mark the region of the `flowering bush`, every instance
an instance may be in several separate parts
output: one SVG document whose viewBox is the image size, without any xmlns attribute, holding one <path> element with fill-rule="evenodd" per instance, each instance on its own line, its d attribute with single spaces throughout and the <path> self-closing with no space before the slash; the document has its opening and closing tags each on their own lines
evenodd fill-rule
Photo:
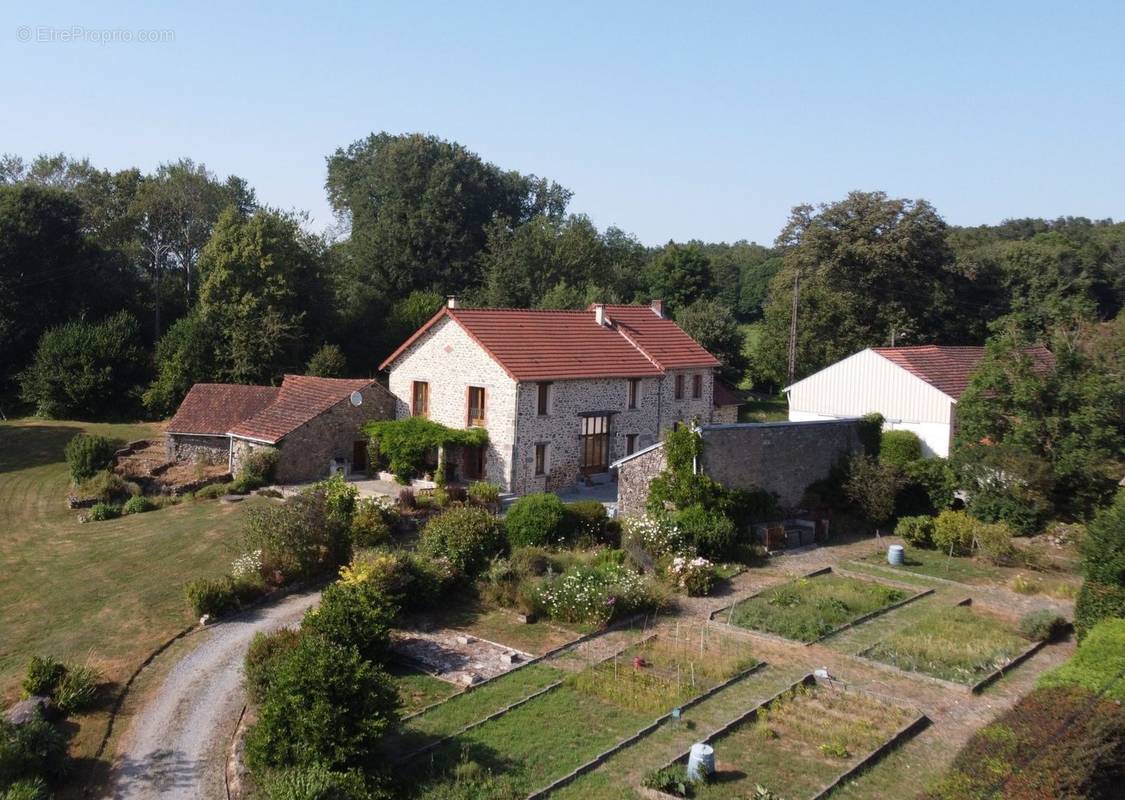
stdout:
<svg viewBox="0 0 1125 800">
<path fill-rule="evenodd" d="M 262 551 L 259 549 L 246 553 L 232 561 L 231 575 L 235 578 L 254 576 L 260 575 L 262 567 Z"/>
<path fill-rule="evenodd" d="M 565 622 L 577 623 L 606 624 L 615 616 L 640 610 L 653 605 L 653 599 L 645 580 L 637 573 L 619 564 L 576 566 L 555 580 L 547 582 L 539 589 L 537 603 L 550 617 Z"/>
<path fill-rule="evenodd" d="M 674 556 L 668 570 L 668 574 L 678 589 L 682 589 L 690 596 L 707 596 L 713 588 L 715 580 L 715 571 L 713 563 L 702 557 L 689 558 L 685 556 Z"/>
<path fill-rule="evenodd" d="M 655 558 L 662 556 L 679 554 L 687 551 L 687 537 L 679 527 L 666 517 L 645 515 L 647 516 L 626 519 L 625 530 L 628 541 L 640 547 Z"/>
</svg>

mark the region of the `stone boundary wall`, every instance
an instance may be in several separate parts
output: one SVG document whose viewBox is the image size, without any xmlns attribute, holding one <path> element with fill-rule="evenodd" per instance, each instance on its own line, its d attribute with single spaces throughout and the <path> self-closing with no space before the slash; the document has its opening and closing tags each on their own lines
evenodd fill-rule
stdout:
<svg viewBox="0 0 1125 800">
<path fill-rule="evenodd" d="M 639 455 L 622 465 L 618 470 L 618 502 L 617 507 L 619 516 L 639 516 L 644 513 L 649 491 L 649 482 L 664 470 L 667 462 L 663 447 L 659 446 Z"/>
<path fill-rule="evenodd" d="M 763 489 L 777 495 L 782 507 L 798 507 L 807 486 L 828 476 L 833 466 L 841 459 L 862 451 L 859 420 L 833 420 L 827 421 L 755 423 L 724 425 L 705 425 L 700 429 L 704 444 L 701 460 L 702 471 L 725 487 L 733 489 Z"/>
</svg>

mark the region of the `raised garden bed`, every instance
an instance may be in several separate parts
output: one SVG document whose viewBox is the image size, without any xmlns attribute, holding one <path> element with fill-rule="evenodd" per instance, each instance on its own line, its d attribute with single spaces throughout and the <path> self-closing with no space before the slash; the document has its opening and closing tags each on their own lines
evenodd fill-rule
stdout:
<svg viewBox="0 0 1125 800">
<path fill-rule="evenodd" d="M 939 551 L 907 546 L 905 553 L 904 563 L 900 566 L 892 566 L 887 563 L 885 552 L 881 551 L 855 560 L 859 563 L 879 567 L 886 571 L 900 571 L 913 573 L 918 575 L 966 584 L 988 584 L 1003 580 L 1004 574 L 1001 569 L 977 558 L 955 556 L 951 557 Z"/>
<path fill-rule="evenodd" d="M 933 590 L 917 591 L 824 570 L 765 590 L 715 614 L 717 618 L 734 626 L 775 635 L 807 643 L 813 643 L 875 616 L 931 593 Z"/>
<path fill-rule="evenodd" d="M 391 664 L 389 671 L 396 686 L 402 703 L 400 711 L 405 717 L 422 709 L 447 699 L 459 691 L 457 686 L 428 674 L 404 663 L 396 662 Z"/>
<path fill-rule="evenodd" d="M 969 604 L 952 607 L 936 607 L 912 623 L 859 653 L 863 657 L 891 665 L 908 672 L 915 672 L 968 686 L 974 686 L 1019 658 L 1034 645 L 1017 633 L 1012 625 L 993 615 L 975 610 Z"/>
<path fill-rule="evenodd" d="M 732 721 L 706 739 L 716 750 L 716 774 L 713 782 L 695 787 L 696 798 L 753 797 L 758 784 L 789 800 L 819 798 L 902 739 L 911 735 L 925 725 L 925 716 L 859 691 L 820 684 L 808 676 L 771 700 Z M 686 762 L 686 752 L 671 763 Z"/>
</svg>

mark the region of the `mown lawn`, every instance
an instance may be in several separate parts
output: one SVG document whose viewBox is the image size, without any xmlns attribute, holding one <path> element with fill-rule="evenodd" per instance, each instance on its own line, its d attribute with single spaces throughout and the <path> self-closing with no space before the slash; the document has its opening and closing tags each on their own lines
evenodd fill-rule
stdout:
<svg viewBox="0 0 1125 800">
<path fill-rule="evenodd" d="M 99 665 L 111 683 L 121 684 L 149 652 L 193 620 L 184 599 L 183 584 L 194 576 L 223 574 L 239 552 L 240 525 L 247 503 L 229 506 L 213 501 L 188 502 L 158 511 L 97 523 L 79 524 L 78 513 L 64 506 L 70 478 L 62 454 L 67 441 L 81 431 L 130 440 L 158 435 L 154 425 L 117 425 L 59 421 L 17 420 L 0 423 L 0 575 L 0 697 L 14 699 L 28 658 L 35 653 Z M 79 755 L 96 742 L 105 719 L 104 711 L 83 719 L 74 748 Z"/>
<path fill-rule="evenodd" d="M 762 631 L 809 643 L 865 615 L 905 599 L 911 594 L 904 590 L 870 581 L 830 574 L 795 580 L 769 589 L 736 605 L 728 619 L 736 626 Z"/>
<path fill-rule="evenodd" d="M 403 716 L 414 713 L 430 705 L 446 699 L 457 693 L 459 689 L 455 685 L 408 666 L 396 662 L 391 664 L 388 670 L 397 688 L 402 703 L 400 712 Z"/>
</svg>

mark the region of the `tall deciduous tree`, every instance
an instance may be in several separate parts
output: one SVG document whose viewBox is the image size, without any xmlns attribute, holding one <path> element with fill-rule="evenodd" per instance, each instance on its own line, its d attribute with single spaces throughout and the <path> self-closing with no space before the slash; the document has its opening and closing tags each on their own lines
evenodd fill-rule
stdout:
<svg viewBox="0 0 1125 800">
<path fill-rule="evenodd" d="M 669 242 L 653 259 L 649 268 L 649 290 L 652 298 L 664 300 L 675 312 L 711 294 L 712 285 L 711 262 L 700 246 L 694 243 L 685 245 Z"/>
<path fill-rule="evenodd" d="M 773 280 L 765 312 L 765 326 L 755 358 L 762 376 L 779 383 L 787 378 L 787 349 L 790 333 L 795 279 L 800 279 L 797 318 L 797 377 L 803 376 L 868 346 L 956 340 L 964 335 L 952 306 L 952 254 L 946 241 L 947 225 L 926 200 L 893 199 L 880 192 L 852 192 L 842 201 L 817 207 L 806 205 L 795 207 L 776 244 L 784 250 L 782 269 Z"/>
<path fill-rule="evenodd" d="M 677 312 L 675 316 L 676 322 L 691 336 L 722 362 L 722 376 L 729 384 L 738 385 L 745 375 L 747 364 L 742 350 L 743 338 L 731 309 L 719 301 L 704 299 L 695 302 Z"/>
<path fill-rule="evenodd" d="M 272 381 L 286 370 L 300 368 L 307 308 L 318 292 L 318 244 L 302 231 L 294 217 L 264 208 L 247 217 L 232 209 L 224 211 L 198 261 L 201 280 L 198 309 L 202 322 L 210 327 L 216 339 L 217 375 L 224 380 L 247 383 Z"/>
</svg>

